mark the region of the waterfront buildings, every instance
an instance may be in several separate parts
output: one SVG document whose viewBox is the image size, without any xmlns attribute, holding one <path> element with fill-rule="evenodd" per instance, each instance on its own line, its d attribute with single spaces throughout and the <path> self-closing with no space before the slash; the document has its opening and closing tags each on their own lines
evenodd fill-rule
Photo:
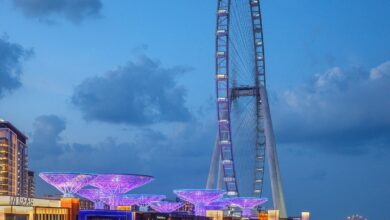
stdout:
<svg viewBox="0 0 390 220">
<path fill-rule="evenodd" d="M 27 136 L 25 135 L 9 122 L 4 120 L 0 119 L 0 195 L 19 196 L 28 197 L 29 193 L 28 180 L 28 159 Z"/>
<path fill-rule="evenodd" d="M 70 211 L 68 207 L 61 207 L 61 200 L 51 199 L 47 199 L 29 198 L 10 196 L 0 196 L 0 220 L 70 220 Z"/>
<path fill-rule="evenodd" d="M 186 200 L 192 200 L 198 206 L 185 201 L 182 208 L 171 213 L 166 214 L 164 210 L 157 212 L 145 207 L 150 204 L 141 201 L 143 196 L 136 195 L 136 204 L 122 204 L 124 199 L 132 196 L 123 196 L 129 191 L 151 182 L 154 178 L 150 176 L 129 174 L 98 174 L 52 172 L 40 173 L 41 178 L 54 186 L 64 194 L 60 197 L 54 198 L 35 198 L 35 191 L 34 172 L 28 170 L 28 156 L 27 137 L 9 122 L 0 119 L 0 220 L 101 220 L 102 218 L 112 220 L 138 220 L 147 219 L 208 220 L 239 219 L 239 215 L 233 215 L 226 210 L 209 208 L 205 206 L 210 196 L 218 198 L 222 197 L 224 192 L 215 192 L 211 190 L 177 190 L 189 195 Z M 84 187 L 100 190 L 102 198 L 93 201 L 77 198 L 78 191 Z M 272 212 L 265 213 L 254 210 L 252 217 L 267 220 L 280 220 L 279 215 L 272 215 Z M 307 213 L 301 217 L 288 219 L 309 220 Z M 96 201 L 104 201 L 103 206 L 96 206 Z M 139 210 L 140 206 L 145 208 Z"/>
</svg>

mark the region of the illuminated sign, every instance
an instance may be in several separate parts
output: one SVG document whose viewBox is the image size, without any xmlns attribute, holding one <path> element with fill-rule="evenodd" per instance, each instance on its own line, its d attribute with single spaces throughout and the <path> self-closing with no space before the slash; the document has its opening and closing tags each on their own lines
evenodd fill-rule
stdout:
<svg viewBox="0 0 390 220">
<path fill-rule="evenodd" d="M 10 196 L 9 204 L 12 206 L 17 206 L 32 207 L 33 205 L 33 199 L 31 198 L 22 197 L 14 196 Z"/>
</svg>

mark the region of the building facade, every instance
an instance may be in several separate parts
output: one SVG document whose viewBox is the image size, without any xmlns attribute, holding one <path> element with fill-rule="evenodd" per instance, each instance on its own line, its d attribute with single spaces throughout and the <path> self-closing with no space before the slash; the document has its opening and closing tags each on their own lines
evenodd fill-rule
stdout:
<svg viewBox="0 0 390 220">
<path fill-rule="evenodd" d="M 92 201 L 85 199 L 80 199 L 80 210 L 93 210 L 94 208 L 94 203 Z"/>
<path fill-rule="evenodd" d="M 29 170 L 28 172 L 27 189 L 27 195 L 30 199 L 31 198 L 35 197 L 35 185 L 34 176 L 34 172 Z"/>
<path fill-rule="evenodd" d="M 21 196 L 28 197 L 28 160 L 27 137 L 14 126 L 9 122 L 0 119 L 0 195 Z"/>
<path fill-rule="evenodd" d="M 69 208 L 61 206 L 61 200 L 47 199 L 31 198 L 15 196 L 0 196 L 0 220 L 76 220 L 69 217 L 71 212 Z"/>
</svg>

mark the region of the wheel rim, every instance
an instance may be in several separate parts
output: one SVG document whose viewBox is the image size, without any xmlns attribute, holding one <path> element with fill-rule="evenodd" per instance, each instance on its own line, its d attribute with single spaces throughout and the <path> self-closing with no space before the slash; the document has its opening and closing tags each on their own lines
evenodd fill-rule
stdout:
<svg viewBox="0 0 390 220">
<path fill-rule="evenodd" d="M 218 125 L 218 144 L 221 151 L 221 157 L 225 187 L 229 196 L 243 195 L 248 196 L 261 196 L 263 183 L 265 141 L 261 109 L 260 86 L 265 86 L 265 75 L 264 48 L 260 8 L 258 0 L 218 0 L 216 42 L 216 82 Z"/>
</svg>

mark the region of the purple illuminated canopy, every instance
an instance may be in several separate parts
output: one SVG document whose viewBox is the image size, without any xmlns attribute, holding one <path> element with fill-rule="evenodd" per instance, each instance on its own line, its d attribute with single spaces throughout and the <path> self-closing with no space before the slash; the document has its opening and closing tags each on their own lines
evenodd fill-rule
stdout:
<svg viewBox="0 0 390 220">
<path fill-rule="evenodd" d="M 168 202 L 164 201 L 160 201 L 158 202 L 154 202 L 150 203 L 150 207 L 156 211 L 162 213 L 171 213 L 175 211 L 181 207 L 182 207 L 183 203 L 178 202 L 176 203 Z"/>
<path fill-rule="evenodd" d="M 82 189 L 77 192 L 77 194 L 93 202 L 94 202 L 95 208 L 96 209 L 104 209 L 104 205 L 103 201 L 104 199 L 107 195 L 99 189 L 95 189 L 91 188 L 89 189 Z"/>
<path fill-rule="evenodd" d="M 89 189 L 82 189 L 77 192 L 77 194 L 93 202 L 100 200 L 106 196 L 100 189 L 91 188 Z"/>
<path fill-rule="evenodd" d="M 64 197 L 74 197 L 75 192 L 76 193 L 82 188 L 90 183 L 90 182 L 97 176 L 92 174 L 78 173 L 74 173 L 52 172 L 43 172 L 38 175 L 43 179 L 43 180 L 52 185 L 60 191 L 62 192 Z"/>
<path fill-rule="evenodd" d="M 230 200 L 232 204 L 236 205 L 242 208 L 252 208 L 256 206 L 260 205 L 268 201 L 268 199 L 266 198 L 248 197 L 239 197 L 237 198 L 233 198 Z"/>
<path fill-rule="evenodd" d="M 225 192 L 218 190 L 207 190 L 203 189 L 199 190 L 185 189 L 183 190 L 174 190 L 174 193 L 180 198 L 188 202 L 192 203 L 195 207 L 195 215 L 200 216 L 205 216 L 206 214 L 206 210 L 205 206 L 212 202 L 222 198 L 225 193 Z"/>
<path fill-rule="evenodd" d="M 185 190 L 174 190 L 174 193 L 180 198 L 193 204 L 204 204 L 206 205 L 212 202 L 221 198 L 222 198 L 225 193 L 225 192 L 218 190 L 209 190 L 205 189 L 197 190 L 187 189 L 183 189 Z"/>
<path fill-rule="evenodd" d="M 114 210 L 118 207 L 116 206 L 125 205 L 132 205 L 130 204 L 124 204 L 123 200 L 122 199 L 121 195 L 109 195 L 107 196 L 102 198 L 102 201 L 107 204 L 109 205 L 111 210 Z"/>
<path fill-rule="evenodd" d="M 132 206 L 137 204 L 137 198 L 130 198 L 126 196 L 128 195 L 121 195 L 120 197 L 119 195 L 118 201 L 118 205 L 125 206 Z"/>
<path fill-rule="evenodd" d="M 218 200 L 217 200 L 208 204 L 206 208 L 209 210 L 222 210 L 224 209 L 228 206 L 232 204 L 231 199 L 227 198 L 223 198 Z"/>
<path fill-rule="evenodd" d="M 232 198 L 231 200 L 231 203 L 241 208 L 242 208 L 243 211 L 242 216 L 245 217 L 251 217 L 251 209 L 264 203 L 268 201 L 268 199 L 266 198 L 248 197 L 240 197 L 236 198 Z"/>
<path fill-rule="evenodd" d="M 130 194 L 122 196 L 125 198 L 132 199 L 134 199 L 135 200 L 137 205 L 142 206 L 147 206 L 152 202 L 156 202 L 165 199 L 166 197 L 165 195 L 161 195 L 145 194 Z"/>
<path fill-rule="evenodd" d="M 99 189 L 108 196 L 102 199 L 105 203 L 109 204 L 111 209 L 115 209 L 119 205 L 124 205 L 121 203 L 131 203 L 123 199 L 123 194 L 128 192 L 131 190 L 144 185 L 154 180 L 154 178 L 150 176 L 143 175 L 123 174 L 98 174 L 96 178 L 93 179 L 89 184 Z"/>
<path fill-rule="evenodd" d="M 117 195 L 126 193 L 130 191 L 131 190 L 146 184 L 154 180 L 154 178 L 150 176 L 141 175 L 125 174 L 98 174 L 96 178 L 93 179 L 89 184 L 100 189 L 104 192 L 106 192 L 112 195 Z"/>
<path fill-rule="evenodd" d="M 103 201 L 108 204 L 109 204 L 111 209 L 115 209 L 118 206 L 132 206 L 137 204 L 138 200 L 137 199 L 139 198 L 131 197 L 127 197 L 127 195 L 119 194 L 117 195 L 109 195 L 102 198 L 102 202 Z"/>
</svg>

